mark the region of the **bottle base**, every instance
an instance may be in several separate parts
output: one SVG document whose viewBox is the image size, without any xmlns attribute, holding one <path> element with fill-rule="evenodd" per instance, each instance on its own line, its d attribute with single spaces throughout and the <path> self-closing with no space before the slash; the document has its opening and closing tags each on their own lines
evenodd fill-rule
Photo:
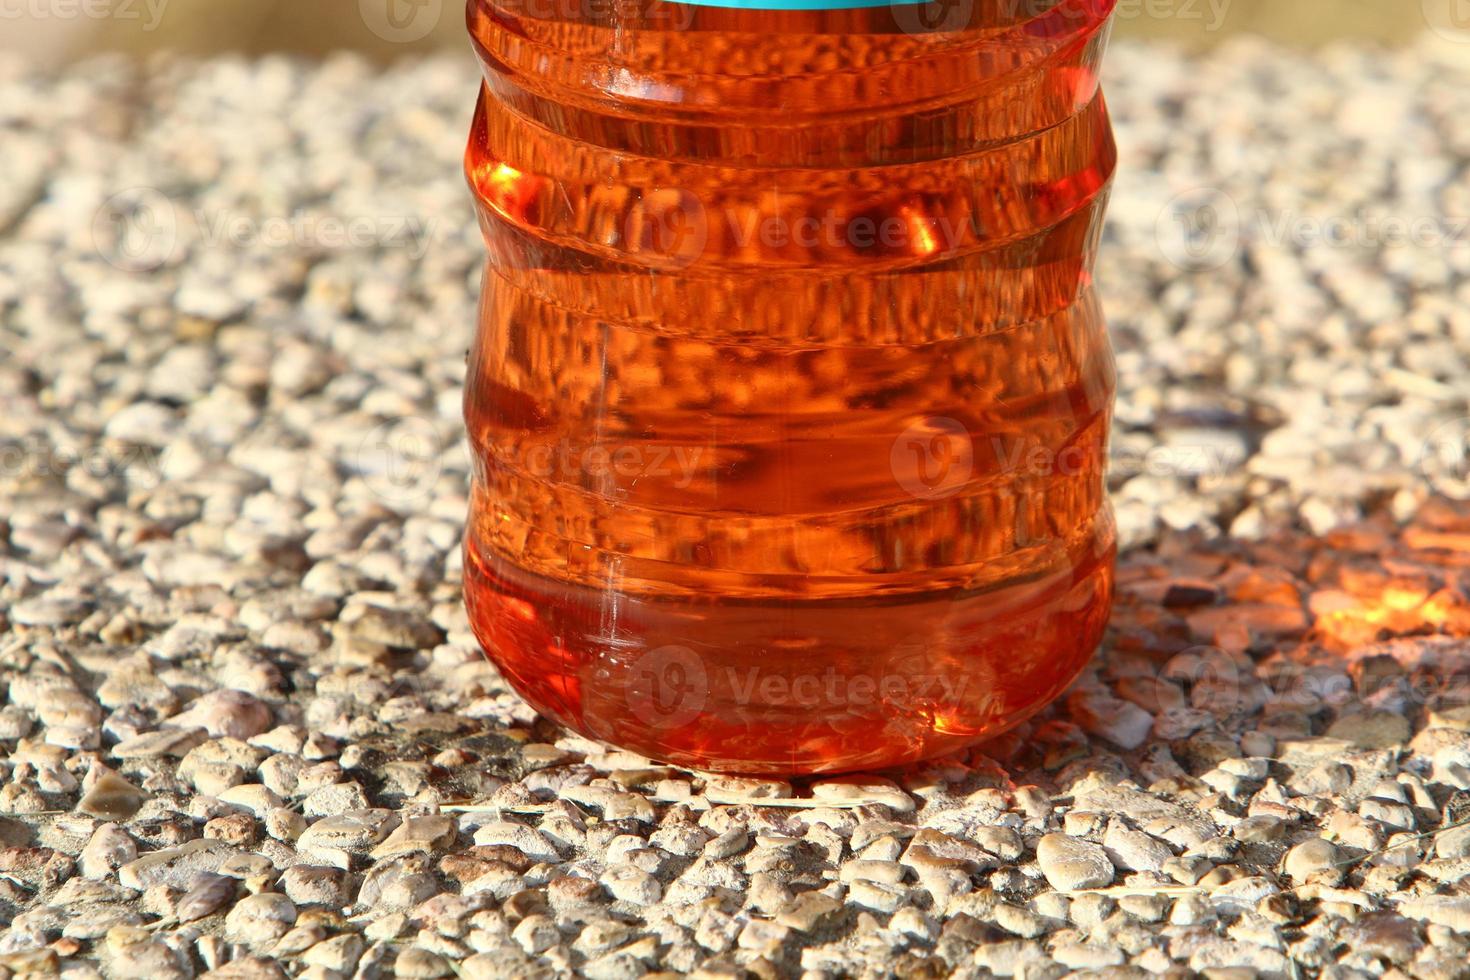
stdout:
<svg viewBox="0 0 1470 980">
<path fill-rule="evenodd" d="M 884 598 L 883 602 L 652 599 L 562 583 L 528 573 L 466 541 L 465 592 L 471 623 L 482 645 L 512 687 L 538 711 L 565 727 L 657 760 L 694 769 L 770 775 L 829 773 L 890 767 L 950 753 L 995 736 L 1027 719 L 1061 694 L 1088 662 L 1102 638 L 1111 603 L 1114 548 L 1110 521 L 1102 520 L 1085 560 L 1049 575 L 977 593 L 954 592 Z"/>
</svg>

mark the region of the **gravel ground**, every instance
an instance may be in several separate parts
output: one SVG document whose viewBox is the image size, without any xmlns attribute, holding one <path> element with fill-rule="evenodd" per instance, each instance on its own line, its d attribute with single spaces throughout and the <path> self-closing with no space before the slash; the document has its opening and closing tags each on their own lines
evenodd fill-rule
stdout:
<svg viewBox="0 0 1470 980">
<path fill-rule="evenodd" d="M 1120 357 L 1114 491 L 1125 544 L 1118 611 L 1106 650 L 1069 697 L 1025 730 L 968 755 L 897 774 L 792 784 L 710 777 L 654 765 L 555 731 L 514 697 L 476 651 L 459 600 L 458 537 L 466 503 L 458 405 L 481 252 L 457 167 L 475 84 L 467 55 L 378 70 L 360 62 L 91 63 L 59 76 L 0 60 L 0 338 L 0 666 L 7 686 L 0 712 L 0 972 L 172 976 L 632 976 L 659 971 L 720 976 L 1179 974 L 1463 977 L 1470 968 L 1470 549 L 1466 448 L 1470 349 L 1470 229 L 1445 217 L 1470 216 L 1470 74 L 1419 50 L 1338 47 L 1310 57 L 1241 40 L 1202 58 L 1134 44 L 1114 49 L 1110 95 L 1125 156 L 1100 274 Z"/>
</svg>

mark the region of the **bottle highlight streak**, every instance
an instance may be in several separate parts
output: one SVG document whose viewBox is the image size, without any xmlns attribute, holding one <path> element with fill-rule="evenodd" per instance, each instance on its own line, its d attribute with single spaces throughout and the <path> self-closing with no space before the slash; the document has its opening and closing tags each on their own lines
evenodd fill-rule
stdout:
<svg viewBox="0 0 1470 980">
<path fill-rule="evenodd" d="M 475 465 L 464 593 L 477 636 L 516 691 L 557 723 L 654 758 L 703 769 L 791 775 L 890 766 L 950 752 L 1016 725 L 1066 689 L 1098 645 L 1111 603 L 1114 532 L 1102 480 L 1114 382 L 1112 357 L 1090 274 L 1116 154 L 1097 74 L 1114 0 L 970 0 L 834 9 L 739 9 L 648 0 L 470 0 L 469 23 L 485 77 L 465 163 L 490 255 L 464 404 Z"/>
</svg>

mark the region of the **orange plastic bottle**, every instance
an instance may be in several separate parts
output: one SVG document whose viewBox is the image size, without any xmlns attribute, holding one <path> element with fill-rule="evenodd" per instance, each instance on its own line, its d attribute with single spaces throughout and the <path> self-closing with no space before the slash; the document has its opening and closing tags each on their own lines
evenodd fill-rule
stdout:
<svg viewBox="0 0 1470 980">
<path fill-rule="evenodd" d="M 1115 375 L 1090 272 L 1116 153 L 1097 74 L 1114 0 L 983 0 L 850 6 L 863 0 L 722 0 L 714 6 L 647 0 L 470 0 L 469 25 L 485 74 L 466 162 L 490 256 L 465 401 L 476 474 L 466 543 L 465 594 L 473 625 L 488 654 L 527 701 L 557 723 L 659 760 L 710 770 L 789 774 L 885 767 L 946 753 L 999 733 L 1036 712 L 1072 682 L 1099 642 L 1111 601 L 1114 531 L 1102 480 Z M 848 9 L 747 9 L 842 4 Z"/>
</svg>

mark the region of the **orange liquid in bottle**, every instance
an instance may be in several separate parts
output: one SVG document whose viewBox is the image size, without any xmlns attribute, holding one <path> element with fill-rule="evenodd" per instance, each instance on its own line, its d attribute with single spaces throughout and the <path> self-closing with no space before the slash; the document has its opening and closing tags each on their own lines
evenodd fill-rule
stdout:
<svg viewBox="0 0 1470 980">
<path fill-rule="evenodd" d="M 475 632 L 515 690 L 556 723 L 657 759 L 708 770 L 789 774 L 892 766 L 949 752 L 1013 727 L 1065 690 L 1098 645 L 1110 608 L 1115 537 L 1102 479 L 1114 381 L 1112 357 L 1090 275 L 1116 152 L 1096 76 L 1114 0 L 984 0 L 832 10 L 747 10 L 642 0 L 470 0 L 469 26 L 486 73 L 466 160 L 490 256 L 465 402 L 476 473 L 466 542 L 465 594 Z"/>
</svg>

